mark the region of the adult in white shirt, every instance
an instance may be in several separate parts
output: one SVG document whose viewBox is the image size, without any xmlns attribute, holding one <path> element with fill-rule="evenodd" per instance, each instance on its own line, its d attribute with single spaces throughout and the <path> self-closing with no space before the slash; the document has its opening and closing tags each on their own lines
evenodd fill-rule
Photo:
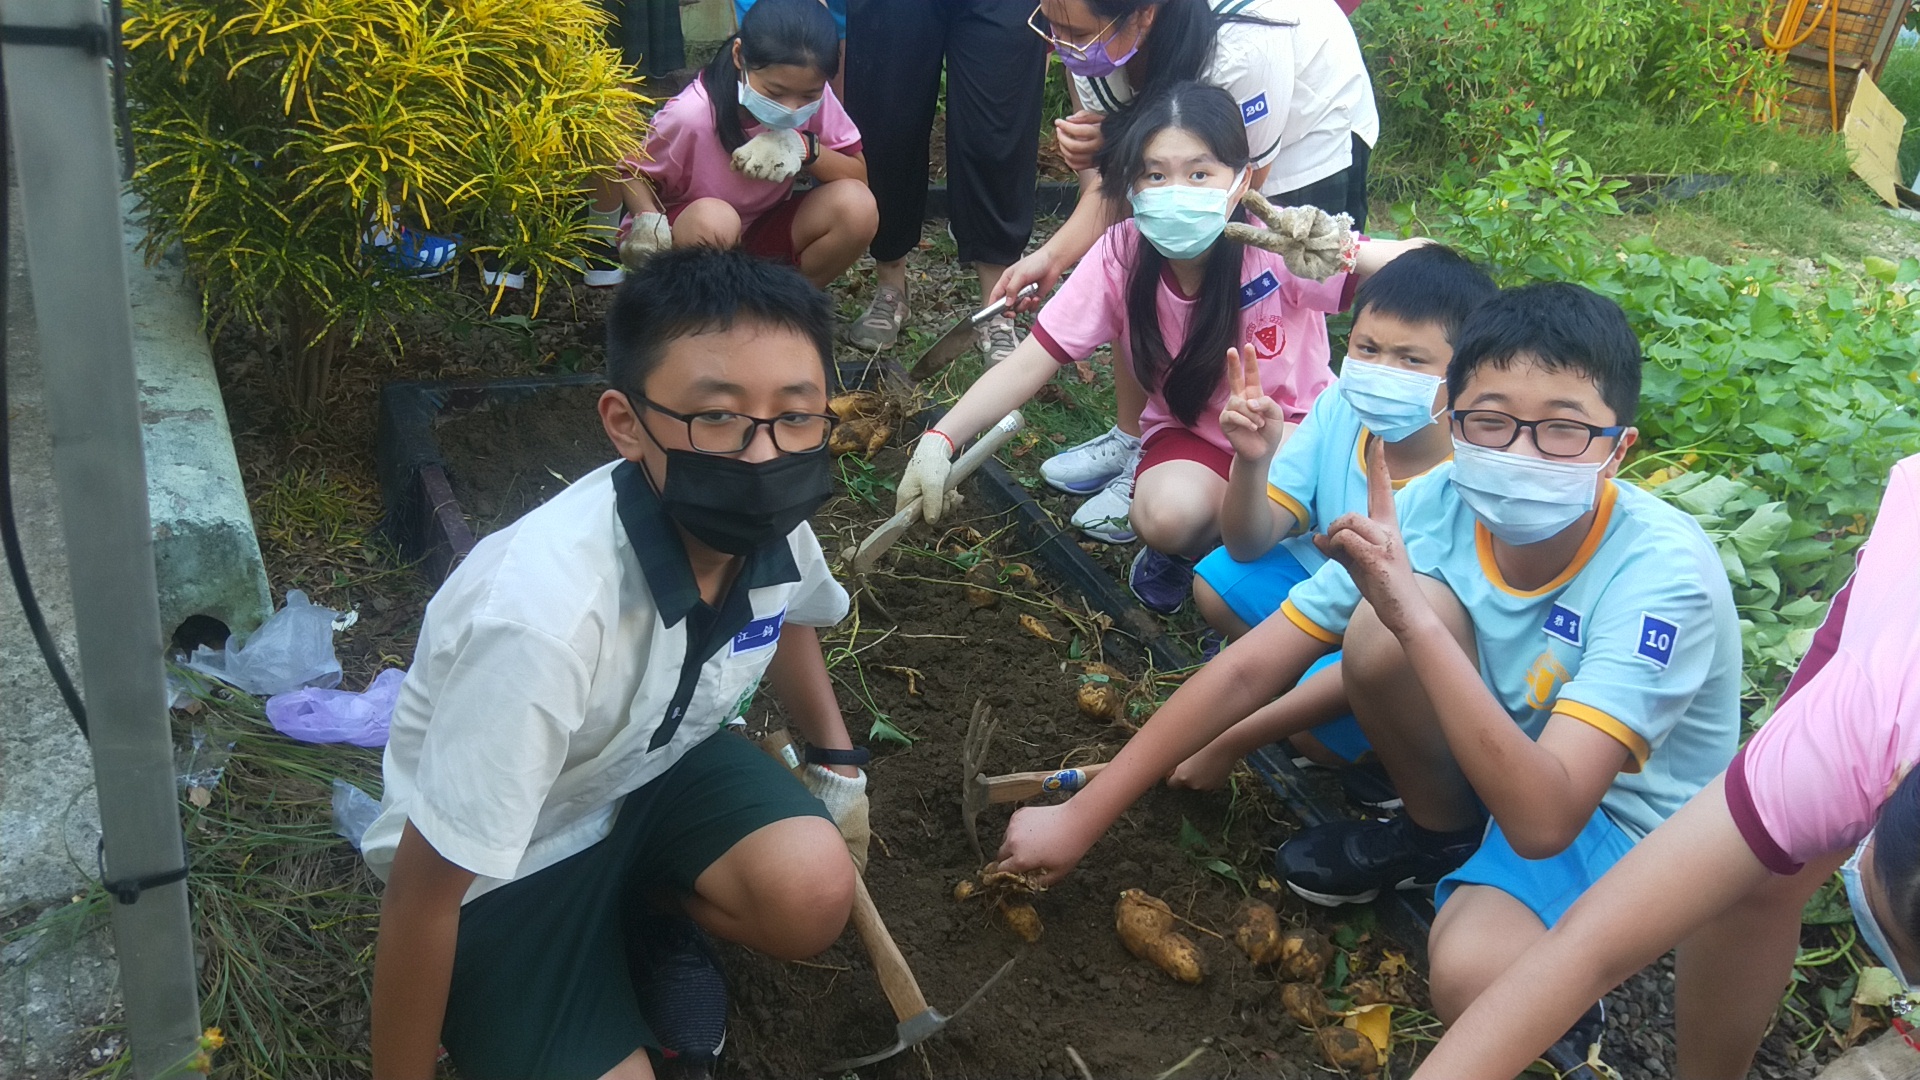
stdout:
<svg viewBox="0 0 1920 1080">
<path fill-rule="evenodd" d="M 786 960 L 818 954 L 842 932 L 852 901 L 856 858 L 864 856 L 864 784 L 822 658 L 816 627 L 837 623 L 849 606 L 805 520 L 829 494 L 827 380 L 834 322 L 828 301 L 793 269 L 731 251 L 697 247 L 658 254 L 627 281 L 609 311 L 609 386 L 597 408 L 618 458 L 476 546 L 430 602 L 383 761 L 383 811 L 362 842 L 369 865 L 386 880 L 372 991 L 372 1049 L 375 1080 L 429 1080 L 442 1044 L 467 1080 L 647 1080 L 656 1055 L 712 1059 L 725 1035 L 726 992 L 703 930 Z M 811 748 L 806 786 L 726 725 L 746 709 L 764 675 Z"/>
<path fill-rule="evenodd" d="M 1115 203 L 1101 196 L 1095 159 L 1104 143 L 1101 123 L 1149 88 L 1187 79 L 1225 89 L 1239 105 L 1252 151 L 1253 186 L 1277 205 L 1310 205 L 1351 215 L 1357 232 L 1367 224 L 1367 164 L 1380 127 L 1371 84 L 1354 30 L 1335 0 L 1040 0 L 1030 24 L 1054 47 L 1068 73 L 1075 114 L 1056 123 L 1057 145 L 1068 164 L 1079 172 L 1081 195 L 1072 214 L 1044 245 L 1006 270 L 990 296 L 994 300 L 1037 282 L 1043 299 L 1114 221 Z M 1145 393 L 1125 362 L 1115 369 L 1118 423 L 1106 433 L 1055 455 L 1041 466 L 1048 484 L 1070 494 L 1092 495 L 1073 520 L 1094 538 L 1123 543 L 1133 537 L 1126 527 Z"/>
</svg>

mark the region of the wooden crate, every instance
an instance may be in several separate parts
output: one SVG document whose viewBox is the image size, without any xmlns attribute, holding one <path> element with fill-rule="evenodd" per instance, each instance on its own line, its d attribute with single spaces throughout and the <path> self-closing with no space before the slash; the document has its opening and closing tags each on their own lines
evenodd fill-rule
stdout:
<svg viewBox="0 0 1920 1080">
<path fill-rule="evenodd" d="M 1838 24 L 1833 43 L 1834 82 L 1838 116 L 1842 121 L 1849 114 L 1858 75 L 1862 70 L 1877 79 L 1913 0 L 1826 0 L 1838 4 Z M 1790 84 L 1784 103 L 1787 119 L 1813 130 L 1834 131 L 1834 111 L 1830 108 L 1828 68 L 1829 25 L 1823 17 L 1818 29 L 1808 40 L 1787 53 Z"/>
</svg>

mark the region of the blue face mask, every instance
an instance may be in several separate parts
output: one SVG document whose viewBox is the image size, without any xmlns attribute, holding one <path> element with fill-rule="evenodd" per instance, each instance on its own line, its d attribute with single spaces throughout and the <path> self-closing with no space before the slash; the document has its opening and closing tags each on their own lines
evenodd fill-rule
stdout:
<svg viewBox="0 0 1920 1080">
<path fill-rule="evenodd" d="M 796 109 L 787 107 L 755 90 L 743 75 L 739 85 L 739 102 L 762 124 L 770 128 L 790 130 L 799 128 L 813 118 L 821 106 L 821 100 L 816 100 Z"/>
<path fill-rule="evenodd" d="M 1878 923 L 1867 898 L 1861 877 L 1859 863 L 1873 834 L 1869 832 L 1840 870 L 1855 923 L 1862 939 L 1872 953 L 1892 974 L 1906 993 L 1913 994 L 1915 989 L 1900 964 L 1885 933 Z"/>
<path fill-rule="evenodd" d="M 1515 546 L 1536 543 L 1556 535 L 1594 507 L 1598 475 L 1610 459 L 1595 462 L 1561 461 L 1476 446 L 1457 437 L 1453 439 L 1455 454 L 1451 482 L 1478 519 L 1496 538 Z"/>
<path fill-rule="evenodd" d="M 1134 220 L 1139 231 L 1165 258 L 1183 260 L 1196 258 L 1205 253 L 1223 233 L 1231 207 L 1232 189 L 1175 185 L 1142 189 L 1131 196 Z"/>
<path fill-rule="evenodd" d="M 1342 396 L 1358 415 L 1367 429 L 1386 442 L 1397 443 L 1433 424 L 1438 415 L 1433 408 L 1435 395 L 1444 383 L 1444 377 L 1403 370 L 1383 363 L 1371 362 L 1348 356 L 1342 367 L 1338 383 Z"/>
</svg>

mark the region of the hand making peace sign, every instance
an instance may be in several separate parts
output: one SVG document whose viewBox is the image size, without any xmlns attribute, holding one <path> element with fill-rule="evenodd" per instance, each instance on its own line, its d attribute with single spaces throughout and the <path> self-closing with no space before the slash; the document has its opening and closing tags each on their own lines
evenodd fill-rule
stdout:
<svg viewBox="0 0 1920 1080">
<path fill-rule="evenodd" d="M 1230 394 L 1220 417 L 1220 427 L 1238 457 L 1250 463 L 1269 462 L 1286 437 L 1287 427 L 1282 407 L 1264 392 L 1254 343 L 1248 342 L 1238 348 L 1229 348 L 1226 365 Z"/>
<path fill-rule="evenodd" d="M 1398 526 L 1393 490 L 1385 461 L 1383 443 L 1373 439 L 1367 458 L 1368 504 L 1367 514 L 1347 513 L 1334 521 L 1325 534 L 1313 540 L 1322 553 L 1341 563 L 1383 624 L 1398 637 L 1423 618 L 1433 616 L 1424 593 L 1419 587 Z"/>
</svg>

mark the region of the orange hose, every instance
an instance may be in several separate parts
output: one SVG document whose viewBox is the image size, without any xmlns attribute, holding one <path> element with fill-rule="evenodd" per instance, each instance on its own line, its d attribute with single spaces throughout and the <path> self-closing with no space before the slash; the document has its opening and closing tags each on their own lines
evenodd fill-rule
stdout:
<svg viewBox="0 0 1920 1080">
<path fill-rule="evenodd" d="M 1806 42 L 1817 32 L 1823 19 L 1828 23 L 1827 73 L 1830 120 L 1834 131 L 1841 129 L 1838 108 L 1836 58 L 1838 17 L 1837 0 L 1825 0 L 1810 22 L 1806 21 L 1806 12 L 1811 0 L 1788 0 L 1777 24 L 1769 29 L 1768 23 L 1773 11 L 1771 4 L 1762 21 L 1762 39 L 1768 50 L 1780 54 L 1784 54 Z"/>
</svg>

